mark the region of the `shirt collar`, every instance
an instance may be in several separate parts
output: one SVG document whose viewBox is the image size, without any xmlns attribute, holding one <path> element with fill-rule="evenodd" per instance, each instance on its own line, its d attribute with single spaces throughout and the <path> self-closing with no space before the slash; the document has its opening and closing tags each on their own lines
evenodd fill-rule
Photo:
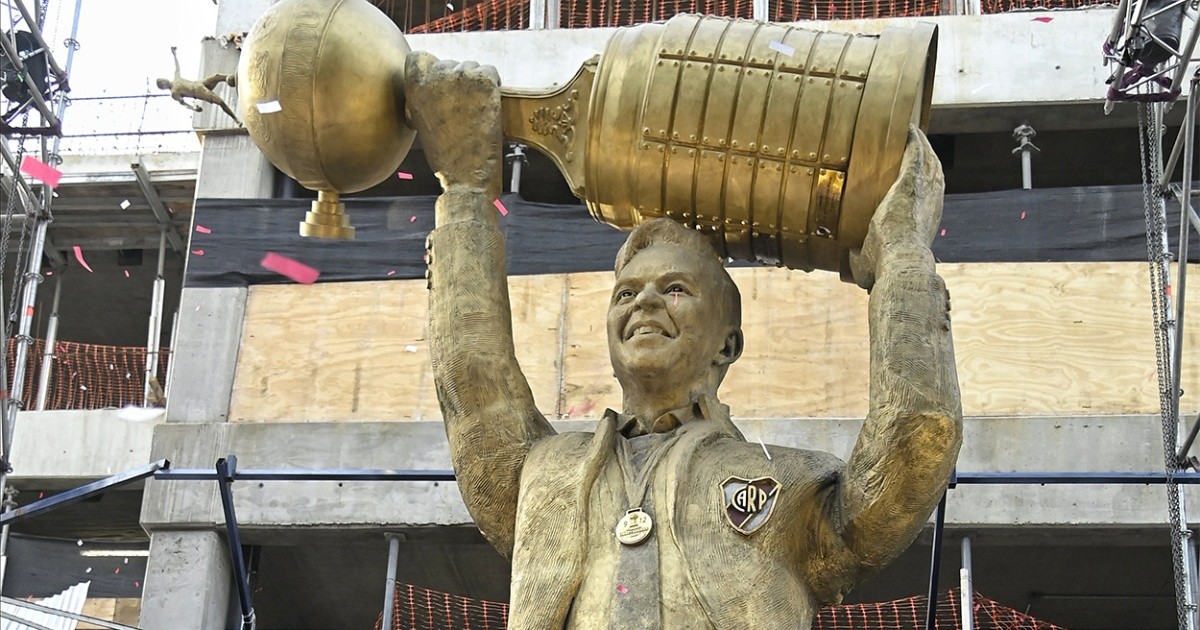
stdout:
<svg viewBox="0 0 1200 630">
<path fill-rule="evenodd" d="M 711 396 L 705 394 L 700 396 L 696 401 L 677 409 L 666 412 L 649 424 L 636 416 L 619 413 L 611 409 L 606 409 L 605 416 L 614 418 L 617 430 L 627 439 L 651 433 L 664 433 L 672 431 L 688 422 L 696 420 L 710 420 L 715 421 L 728 432 L 740 438 L 740 433 L 732 423 L 729 417 L 729 408 Z"/>
</svg>

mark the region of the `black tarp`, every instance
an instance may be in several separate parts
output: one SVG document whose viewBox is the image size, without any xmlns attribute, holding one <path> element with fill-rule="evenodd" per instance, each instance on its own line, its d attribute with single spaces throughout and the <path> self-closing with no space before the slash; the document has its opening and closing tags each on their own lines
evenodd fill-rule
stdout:
<svg viewBox="0 0 1200 630">
<path fill-rule="evenodd" d="M 354 198 L 344 201 L 357 232 L 355 241 L 334 241 L 299 237 L 297 227 L 310 205 L 307 199 L 244 200 L 198 199 L 195 206 L 195 224 L 185 282 L 187 286 L 234 286 L 291 282 L 286 278 L 259 266 L 265 252 L 284 254 L 320 270 L 320 281 L 348 281 L 417 278 L 424 277 L 424 240 L 433 226 L 434 197 Z M 934 243 L 934 254 L 941 262 L 1044 262 L 1145 260 L 1146 254 L 1144 215 L 1141 186 L 1098 187 L 1021 190 L 949 195 L 945 200 L 942 225 Z M 583 205 L 557 205 L 528 202 L 511 193 L 502 198 L 509 213 L 499 220 L 507 239 L 509 274 L 517 275 L 611 270 L 613 258 L 626 234 L 593 220 Z M 1177 204 L 1167 204 L 1172 242 L 1177 231 Z M 1191 261 L 1200 261 L 1200 242 L 1193 239 Z"/>
</svg>

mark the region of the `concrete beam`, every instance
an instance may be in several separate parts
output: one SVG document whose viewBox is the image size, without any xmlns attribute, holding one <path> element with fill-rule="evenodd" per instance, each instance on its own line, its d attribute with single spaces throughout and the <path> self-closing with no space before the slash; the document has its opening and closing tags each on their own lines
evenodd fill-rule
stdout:
<svg viewBox="0 0 1200 630">
<path fill-rule="evenodd" d="M 229 612 L 232 574 L 228 548 L 217 532 L 157 532 L 152 536 L 142 597 L 139 627 L 146 630 L 175 630 L 186 628 L 197 630 L 220 630 L 227 627 L 226 622 Z"/>
<path fill-rule="evenodd" d="M 352 423 L 165 425 L 156 428 L 152 457 L 170 459 L 176 467 L 211 468 L 218 457 L 234 452 L 241 468 L 374 468 L 449 469 L 448 448 L 440 422 L 397 422 L 393 423 Z M 1094 416 L 1071 418 L 971 418 L 965 424 L 966 439 L 959 466 L 962 471 L 1153 471 L 1162 469 L 1161 440 L 1156 419 L 1150 416 Z M 471 522 L 454 484 L 367 482 L 249 482 L 234 485 L 237 514 L 243 527 L 264 531 L 347 528 L 381 532 L 408 527 L 467 524 Z M 1164 521 L 1163 487 L 1157 486 L 962 486 L 952 492 L 947 521 L 953 527 L 1153 527 Z M 141 524 L 148 530 L 187 527 L 211 527 L 223 521 L 213 482 L 147 482 Z M 744 419 L 737 421 L 749 441 L 828 451 L 848 458 L 862 421 L 846 419 Z M 593 421 L 558 422 L 559 430 L 592 430 Z M 1200 490 L 1188 492 L 1200 501 Z"/>
<path fill-rule="evenodd" d="M 1102 103 L 1108 69 L 1103 66 L 1098 44 L 1110 28 L 1114 12 L 1110 7 L 1072 11 L 1029 12 L 976 16 L 941 16 L 920 19 L 939 25 L 938 56 L 933 101 L 935 107 L 965 108 L 1009 104 Z M 554 29 L 406 35 L 413 50 L 426 50 L 442 58 L 478 61 L 496 65 L 505 86 L 541 88 L 568 82 L 581 63 L 602 50 L 615 29 Z M 795 23 L 800 26 L 841 31 L 878 32 L 890 24 L 909 24 L 913 18 Z"/>
<path fill-rule="evenodd" d="M 14 473 L 8 478 L 15 486 L 42 489 L 70 488 L 143 465 L 150 461 L 151 444 L 154 427 L 163 422 L 163 415 L 143 421 L 132 421 L 122 418 L 120 410 L 97 410 L 23 411 L 18 413 L 13 445 Z"/>
</svg>

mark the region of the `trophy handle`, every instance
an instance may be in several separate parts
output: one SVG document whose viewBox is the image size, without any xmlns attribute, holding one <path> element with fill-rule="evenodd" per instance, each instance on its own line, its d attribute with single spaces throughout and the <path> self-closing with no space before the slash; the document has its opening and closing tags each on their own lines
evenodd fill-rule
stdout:
<svg viewBox="0 0 1200 630">
<path fill-rule="evenodd" d="M 588 134 L 589 104 L 599 62 L 598 55 L 584 63 L 577 73 L 567 84 L 552 91 L 504 88 L 501 93 L 503 134 L 507 139 L 520 142 L 536 148 L 550 158 L 565 177 L 573 193 L 582 200 L 585 196 L 584 157 Z"/>
</svg>

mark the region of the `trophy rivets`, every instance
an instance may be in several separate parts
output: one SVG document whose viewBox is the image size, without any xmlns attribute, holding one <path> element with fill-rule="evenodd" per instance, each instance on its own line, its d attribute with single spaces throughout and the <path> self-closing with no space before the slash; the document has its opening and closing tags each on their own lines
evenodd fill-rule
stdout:
<svg viewBox="0 0 1200 630">
<path fill-rule="evenodd" d="M 861 91 L 863 89 L 863 85 L 859 84 L 856 84 L 856 89 Z"/>
<path fill-rule="evenodd" d="M 734 140 L 732 141 L 731 142 L 731 147 L 736 148 L 738 145 L 738 141 Z"/>
<path fill-rule="evenodd" d="M 724 66 L 720 65 L 717 66 L 717 71 L 719 72 L 723 72 L 724 70 Z"/>
<path fill-rule="evenodd" d="M 719 146 L 725 146 L 725 139 L 721 138 L 723 139 L 719 139 L 718 142 Z"/>
<path fill-rule="evenodd" d="M 802 80 L 802 77 L 798 75 L 794 76 L 794 81 L 798 83 L 799 82 Z"/>
<path fill-rule="evenodd" d="M 675 61 L 671 63 L 673 67 L 677 67 L 679 66 L 679 62 L 678 61 Z"/>
<path fill-rule="evenodd" d="M 777 151 L 778 155 L 782 156 L 785 155 L 785 149 L 781 147 Z"/>
<path fill-rule="evenodd" d="M 749 223 L 745 220 L 741 220 L 740 223 L 743 226 L 747 226 L 748 224 Z"/>
<path fill-rule="evenodd" d="M 792 153 L 792 157 L 798 159 L 800 156 L 800 154 L 798 150 L 793 150 Z"/>
<path fill-rule="evenodd" d="M 688 151 L 688 155 L 690 156 L 694 156 L 695 154 L 695 149 L 689 149 Z"/>
<path fill-rule="evenodd" d="M 814 152 L 810 152 L 809 155 L 809 159 L 811 160 L 815 160 L 816 158 L 816 153 Z"/>
<path fill-rule="evenodd" d="M 660 153 L 664 152 L 664 147 L 661 145 L 659 145 L 658 148 L 658 152 L 660 152 Z"/>
<path fill-rule="evenodd" d="M 824 154 L 822 160 L 823 158 L 823 161 L 827 162 L 831 159 L 830 158 L 829 154 Z"/>
<path fill-rule="evenodd" d="M 704 143 L 708 143 L 709 141 L 709 137 L 706 136 L 702 138 Z"/>
<path fill-rule="evenodd" d="M 672 147 L 671 149 L 671 153 L 676 155 L 678 150 L 677 147 Z"/>
<path fill-rule="evenodd" d="M 666 130 L 664 129 L 660 129 L 657 135 L 664 136 L 666 135 Z"/>
<path fill-rule="evenodd" d="M 720 154 L 716 157 L 718 157 L 718 161 L 723 162 L 725 157 L 724 154 Z"/>
<path fill-rule="evenodd" d="M 815 80 L 814 78 L 810 77 L 809 77 L 808 81 L 809 83 L 813 83 Z"/>
<path fill-rule="evenodd" d="M 737 157 L 735 156 L 730 156 L 730 163 L 732 164 L 736 164 L 737 162 Z"/>
<path fill-rule="evenodd" d="M 752 142 L 748 145 L 748 149 L 752 151 L 756 149 L 756 143 Z"/>
<path fill-rule="evenodd" d="M 696 137 L 695 134 L 689 134 L 689 139 L 691 142 L 695 142 L 696 141 Z"/>
<path fill-rule="evenodd" d="M 811 168 L 807 168 L 809 169 L 806 169 L 807 174 L 811 175 L 815 171 Z"/>
<path fill-rule="evenodd" d="M 671 135 L 673 139 L 678 139 L 679 136 L 678 132 L 672 132 L 672 134 Z"/>
<path fill-rule="evenodd" d="M 769 223 L 768 228 L 773 230 L 775 229 L 775 225 L 774 224 L 770 224 Z"/>
<path fill-rule="evenodd" d="M 839 87 L 844 87 L 846 86 L 846 82 L 844 81 L 840 81 L 839 83 Z"/>
<path fill-rule="evenodd" d="M 650 131 L 650 129 L 648 128 L 644 128 L 643 131 L 643 135 L 649 135 Z"/>
<path fill-rule="evenodd" d="M 663 65 L 663 61 L 661 60 L 659 60 L 656 65 L 658 66 L 662 66 Z"/>
<path fill-rule="evenodd" d="M 666 212 L 666 216 L 671 217 L 673 217 L 674 216 L 674 212 L 670 210 L 669 210 Z"/>
</svg>

